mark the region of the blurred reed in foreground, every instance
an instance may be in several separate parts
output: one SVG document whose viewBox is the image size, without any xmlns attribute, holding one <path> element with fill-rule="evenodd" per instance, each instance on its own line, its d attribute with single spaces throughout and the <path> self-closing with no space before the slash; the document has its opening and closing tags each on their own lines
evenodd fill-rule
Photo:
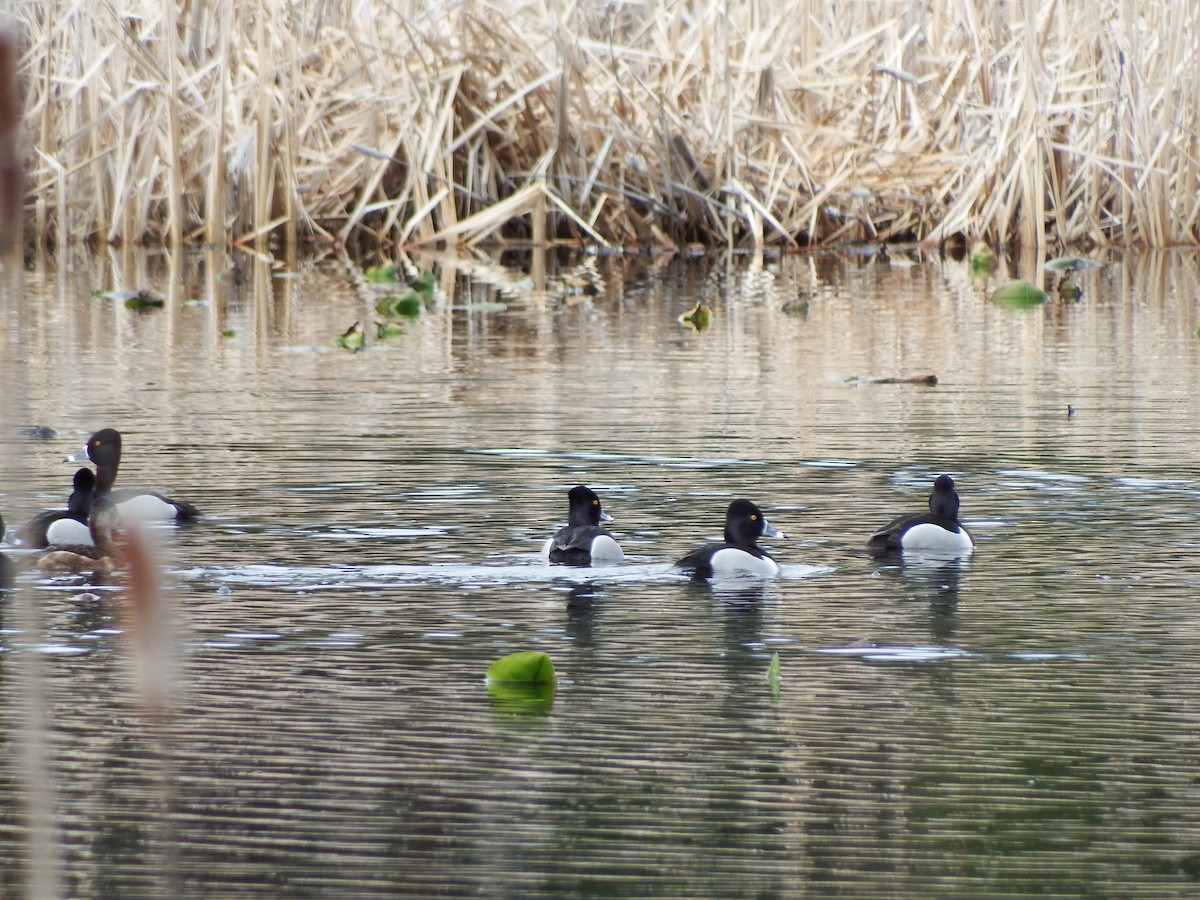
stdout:
<svg viewBox="0 0 1200 900">
<path fill-rule="evenodd" d="M 666 0 L 656 3 L 514 1 L 293 3 L 282 0 L 234 0 L 227 4 L 47 0 L 15 6 L 23 28 L 30 185 L 27 231 L 36 240 L 169 241 L 319 238 L 388 243 L 563 237 L 615 243 L 824 243 L 850 239 L 940 239 L 959 233 L 1028 245 L 1048 241 L 1165 245 L 1197 241 L 1200 113 L 1200 5 L 1161 0 L 1012 0 L 877 0 L 857 3 Z"/>
</svg>

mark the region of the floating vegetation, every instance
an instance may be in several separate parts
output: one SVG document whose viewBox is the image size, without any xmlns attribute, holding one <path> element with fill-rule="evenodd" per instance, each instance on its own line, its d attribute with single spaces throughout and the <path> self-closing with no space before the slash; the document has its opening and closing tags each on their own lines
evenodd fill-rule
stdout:
<svg viewBox="0 0 1200 900">
<path fill-rule="evenodd" d="M 806 300 L 795 300 L 787 303 L 782 307 L 782 311 L 786 314 L 797 316 L 801 318 L 807 318 L 810 310 L 810 303 Z"/>
<path fill-rule="evenodd" d="M 1076 282 L 1074 278 L 1068 276 L 1061 279 L 1057 286 L 1057 293 L 1063 299 L 1069 302 L 1075 302 L 1082 298 L 1083 292 L 1082 287 Z"/>
<path fill-rule="evenodd" d="M 135 291 L 123 290 L 93 291 L 91 296 L 109 299 L 121 300 L 126 308 L 137 310 L 153 308 L 162 308 L 165 304 L 165 298 L 156 291 L 146 288 Z"/>
<path fill-rule="evenodd" d="M 365 334 L 361 322 L 357 321 L 344 332 L 336 338 L 336 343 L 342 347 L 354 351 L 361 350 L 365 344 Z"/>
<path fill-rule="evenodd" d="M 712 321 L 712 312 L 711 308 L 702 302 L 698 302 L 695 307 L 679 316 L 678 321 L 683 324 L 691 326 L 695 331 L 700 332 L 709 328 Z"/>
<path fill-rule="evenodd" d="M 1000 287 L 993 293 L 992 298 L 995 302 L 1014 308 L 1029 308 L 1037 306 L 1049 299 L 1049 294 L 1030 282 L 1023 280 L 1014 280 Z"/>
<path fill-rule="evenodd" d="M 769 663 L 766 674 L 766 679 L 773 697 L 778 698 L 780 693 L 781 681 L 781 666 L 779 652 L 774 652 Z"/>
<path fill-rule="evenodd" d="M 140 310 L 158 308 L 162 308 L 165 304 L 165 300 L 160 296 L 142 291 L 124 300 L 124 306 L 129 309 Z"/>
<path fill-rule="evenodd" d="M 375 321 L 376 335 L 378 339 L 385 339 L 402 335 L 404 332 L 403 328 L 399 323 L 380 321 Z"/>
<path fill-rule="evenodd" d="M 486 683 L 489 694 L 509 707 L 522 711 L 547 711 L 556 689 L 557 680 L 553 664 L 549 656 L 544 651 L 521 651 L 500 658 L 488 668 Z"/>
<path fill-rule="evenodd" d="M 986 275 L 998 268 L 998 258 L 992 248 L 985 242 L 979 241 L 972 246 L 970 253 L 970 265 L 973 273 L 980 275 Z"/>
<path fill-rule="evenodd" d="M 500 658 L 491 665 L 487 672 L 487 682 L 519 682 L 556 684 L 556 673 L 550 657 L 544 651 L 519 651 Z"/>
<path fill-rule="evenodd" d="M 382 265 L 369 267 L 363 272 L 368 282 L 375 283 L 397 283 L 400 279 L 400 271 L 398 267 L 394 262 Z"/>
<path fill-rule="evenodd" d="M 411 282 L 409 286 L 411 290 L 415 291 L 427 303 L 432 300 L 435 286 L 435 279 L 432 271 L 425 271 L 420 274 L 417 279 Z"/>
<path fill-rule="evenodd" d="M 401 291 L 389 294 L 378 301 L 375 305 L 376 314 L 386 317 L 417 317 L 432 299 L 435 285 L 435 280 L 432 272 L 426 271 Z M 367 269 L 368 280 L 378 283 L 399 282 L 398 268 L 393 264 Z"/>
<path fill-rule="evenodd" d="M 419 315 L 425 306 L 420 294 L 411 288 L 401 293 L 386 296 L 376 303 L 375 310 L 379 315 L 387 317 L 414 317 Z"/>
</svg>

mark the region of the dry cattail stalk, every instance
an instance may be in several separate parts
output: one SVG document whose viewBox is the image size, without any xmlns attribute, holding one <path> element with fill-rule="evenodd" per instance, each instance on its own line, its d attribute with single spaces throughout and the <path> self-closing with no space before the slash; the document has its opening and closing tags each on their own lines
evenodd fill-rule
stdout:
<svg viewBox="0 0 1200 900">
<path fill-rule="evenodd" d="M 57 229 L 74 240 L 167 241 L 179 235 L 242 242 L 279 230 L 321 239 L 398 243 L 536 236 L 591 239 L 581 222 L 609 242 L 827 242 L 858 237 L 936 239 L 963 232 L 1030 244 L 1060 242 L 1194 243 L 1200 233 L 1200 205 L 1193 200 L 1198 169 L 1200 5 L 1106 0 L 935 3 L 931 10 L 902 0 L 847 4 L 794 0 L 764 16 L 758 0 L 666 0 L 658 4 L 578 5 L 565 12 L 544 1 L 317 5 L 261 0 L 176 8 L 145 0 L 86 13 L 80 0 L 49 0 L 15 7 L 25 33 L 23 72 L 35 151 L 29 205 L 40 236 Z M 533 185 L 532 203 L 508 203 Z"/>
</svg>

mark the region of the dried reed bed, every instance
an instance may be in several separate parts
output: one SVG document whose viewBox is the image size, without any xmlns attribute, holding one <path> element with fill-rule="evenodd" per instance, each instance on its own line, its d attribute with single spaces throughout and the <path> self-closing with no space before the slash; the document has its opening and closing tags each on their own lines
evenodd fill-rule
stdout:
<svg viewBox="0 0 1200 900">
<path fill-rule="evenodd" d="M 27 41 L 23 60 L 31 173 L 28 226 L 40 240 L 170 241 L 316 237 L 392 244 L 558 237 L 615 243 L 798 243 L 977 235 L 1029 245 L 1044 242 L 1196 243 L 1200 210 L 1197 135 L 1200 130 L 1200 5 L 1169 0 L 864 0 L 848 3 L 735 0 L 432 2 L 236 0 L 223 4 L 46 0 L 15 5 Z"/>
</svg>

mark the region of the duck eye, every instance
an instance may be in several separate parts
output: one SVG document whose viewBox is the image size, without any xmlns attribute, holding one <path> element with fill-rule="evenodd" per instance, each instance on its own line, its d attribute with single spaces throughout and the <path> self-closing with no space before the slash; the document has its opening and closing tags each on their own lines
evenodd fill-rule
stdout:
<svg viewBox="0 0 1200 900">
<path fill-rule="evenodd" d="M 592 501 L 592 505 L 597 506 L 599 505 L 599 503 L 598 499 Z"/>
<path fill-rule="evenodd" d="M 757 521 L 759 517 L 755 514 L 751 514 L 749 518 L 750 518 L 751 521 Z"/>
</svg>

